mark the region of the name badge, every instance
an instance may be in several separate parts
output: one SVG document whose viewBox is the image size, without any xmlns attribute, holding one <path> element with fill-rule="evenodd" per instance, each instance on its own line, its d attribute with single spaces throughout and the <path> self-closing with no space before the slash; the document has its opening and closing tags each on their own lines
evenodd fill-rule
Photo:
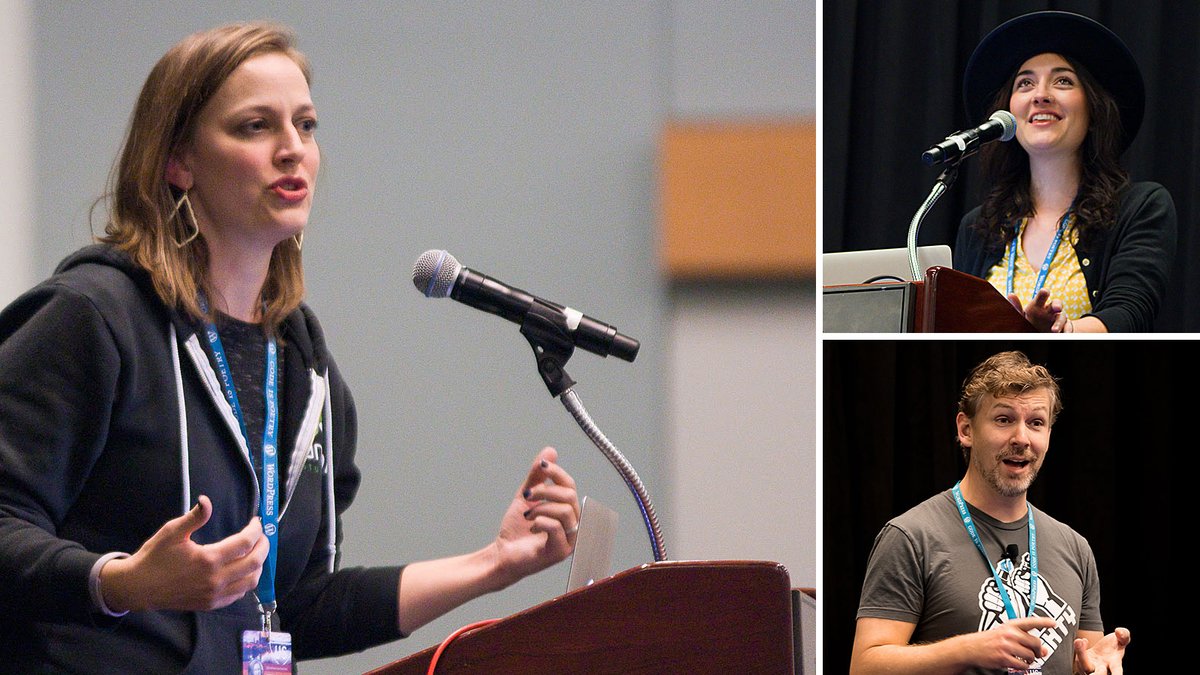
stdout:
<svg viewBox="0 0 1200 675">
<path fill-rule="evenodd" d="M 242 634 L 242 675 L 261 675 L 284 674 L 290 675 L 293 671 L 292 664 L 292 641 L 290 633 L 282 632 L 245 630 Z"/>
</svg>

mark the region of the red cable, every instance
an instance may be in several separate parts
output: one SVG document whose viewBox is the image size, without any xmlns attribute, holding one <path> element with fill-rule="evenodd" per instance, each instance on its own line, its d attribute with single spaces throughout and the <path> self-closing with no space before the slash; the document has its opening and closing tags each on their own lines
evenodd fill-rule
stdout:
<svg viewBox="0 0 1200 675">
<path fill-rule="evenodd" d="M 463 634 L 469 631 L 496 623 L 501 620 L 497 619 L 490 619 L 469 624 L 458 629 L 448 636 L 438 647 L 433 654 L 429 667 L 427 671 L 427 675 L 434 675 L 436 667 L 440 657 L 446 648 L 455 640 Z"/>
</svg>

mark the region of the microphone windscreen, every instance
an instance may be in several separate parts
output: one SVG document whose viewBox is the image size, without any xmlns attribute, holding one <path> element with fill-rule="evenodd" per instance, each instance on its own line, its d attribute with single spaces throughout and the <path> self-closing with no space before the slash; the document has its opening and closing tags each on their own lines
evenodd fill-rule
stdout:
<svg viewBox="0 0 1200 675">
<path fill-rule="evenodd" d="M 999 140 L 1006 142 L 1012 140 L 1015 136 L 1017 127 L 1017 123 L 1014 115 L 1010 112 L 1006 110 L 998 110 L 990 116 L 990 119 L 996 121 L 1002 125 L 1003 132 Z"/>
<path fill-rule="evenodd" d="M 422 254 L 414 264 L 413 273 L 413 282 L 415 287 L 427 297 L 448 297 L 460 273 L 462 266 L 451 254 L 443 250 L 429 250 Z"/>
</svg>

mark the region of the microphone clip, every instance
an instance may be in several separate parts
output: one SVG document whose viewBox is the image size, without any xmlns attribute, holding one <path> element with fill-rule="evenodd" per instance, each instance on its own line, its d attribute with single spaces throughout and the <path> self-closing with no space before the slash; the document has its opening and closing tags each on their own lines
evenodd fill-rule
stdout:
<svg viewBox="0 0 1200 675">
<path fill-rule="evenodd" d="M 530 307 L 521 324 L 520 333 L 524 335 L 534 351 L 538 372 L 553 398 L 558 397 L 576 384 L 566 372 L 564 367 L 573 354 L 575 346 L 570 334 L 564 313 L 558 309 L 536 299 Z"/>
</svg>

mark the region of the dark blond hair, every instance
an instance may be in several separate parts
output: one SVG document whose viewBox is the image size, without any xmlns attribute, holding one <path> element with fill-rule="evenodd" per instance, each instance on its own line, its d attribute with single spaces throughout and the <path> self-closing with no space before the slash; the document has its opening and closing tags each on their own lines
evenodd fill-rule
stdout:
<svg viewBox="0 0 1200 675">
<path fill-rule="evenodd" d="M 1051 424 L 1062 409 L 1058 383 L 1044 366 L 1032 364 L 1024 353 L 1017 351 L 1008 351 L 993 355 L 972 369 L 964 382 L 957 410 L 973 418 L 984 395 L 990 394 L 994 397 L 1018 395 L 1040 388 L 1047 388 L 1051 397 Z"/>
<path fill-rule="evenodd" d="M 282 53 L 298 64 L 307 82 L 312 80 L 308 60 L 294 47 L 294 35 L 289 28 L 269 23 L 239 23 L 196 33 L 175 44 L 154 66 L 141 90 L 117 166 L 108 181 L 109 221 L 100 240 L 126 252 L 151 275 L 156 292 L 167 306 L 180 308 L 197 319 L 212 320 L 198 305 L 198 292 L 214 297 L 208 273 L 208 248 L 202 236 L 181 247 L 176 244 L 189 238 L 189 228 L 183 225 L 183 213 L 171 217 L 179 192 L 166 180 L 166 164 L 192 142 L 200 112 L 233 71 L 250 58 L 267 53 Z M 299 306 L 305 294 L 301 256 L 297 241 L 288 239 L 275 246 L 264 285 L 263 327 L 273 334 L 284 318 Z"/>
<path fill-rule="evenodd" d="M 958 411 L 973 419 L 984 396 L 989 394 L 994 397 L 1018 395 L 1042 388 L 1047 389 L 1051 399 L 1050 425 L 1062 410 L 1060 391 L 1057 381 L 1044 366 L 1032 364 L 1024 353 L 1017 351 L 1008 351 L 995 354 L 973 368 L 965 379 L 958 405 Z M 969 460 L 970 449 L 964 446 L 962 450 L 965 459 Z"/>
</svg>

